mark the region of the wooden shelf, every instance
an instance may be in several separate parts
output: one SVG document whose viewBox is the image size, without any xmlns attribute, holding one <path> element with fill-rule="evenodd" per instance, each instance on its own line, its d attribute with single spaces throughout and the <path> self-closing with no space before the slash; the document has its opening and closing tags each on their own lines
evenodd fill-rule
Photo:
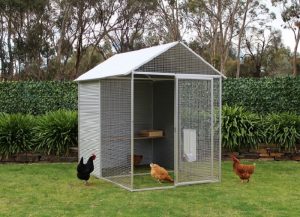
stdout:
<svg viewBox="0 0 300 217">
<path fill-rule="evenodd" d="M 145 137 L 140 136 L 133 138 L 137 140 L 148 139 L 155 139 L 164 138 L 164 136 L 160 136 L 150 137 Z"/>
</svg>

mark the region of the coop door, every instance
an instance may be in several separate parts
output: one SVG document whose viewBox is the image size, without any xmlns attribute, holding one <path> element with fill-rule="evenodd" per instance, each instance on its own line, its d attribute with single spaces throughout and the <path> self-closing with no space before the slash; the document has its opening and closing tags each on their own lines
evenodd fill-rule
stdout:
<svg viewBox="0 0 300 217">
<path fill-rule="evenodd" d="M 192 76 L 178 75 L 176 78 L 176 92 L 175 97 L 176 101 L 175 106 L 175 120 L 176 124 L 175 131 L 175 173 L 176 175 L 175 180 L 177 185 L 191 183 L 211 181 L 213 174 L 213 136 L 212 132 L 213 114 L 213 80 L 210 78 L 198 76 L 196 75 Z"/>
</svg>

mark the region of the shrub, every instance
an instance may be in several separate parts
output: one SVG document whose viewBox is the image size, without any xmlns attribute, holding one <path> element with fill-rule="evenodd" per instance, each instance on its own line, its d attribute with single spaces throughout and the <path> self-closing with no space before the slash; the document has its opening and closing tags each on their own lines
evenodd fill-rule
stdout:
<svg viewBox="0 0 300 217">
<path fill-rule="evenodd" d="M 224 148 L 231 151 L 238 151 L 242 149 L 247 149 L 256 148 L 260 141 L 262 141 L 264 137 L 264 132 L 262 128 L 261 119 L 258 115 L 245 111 L 244 107 L 238 106 L 231 107 L 224 105 L 222 111 L 222 143 Z"/>
<path fill-rule="evenodd" d="M 36 150 L 49 154 L 64 155 L 68 155 L 69 147 L 77 145 L 78 124 L 77 121 L 77 112 L 73 111 L 59 110 L 54 112 L 50 112 L 44 115 L 37 118 L 37 125 L 35 128 L 37 138 L 36 143 L 37 141 L 37 146 Z"/>
<path fill-rule="evenodd" d="M 275 144 L 281 148 L 285 149 L 286 150 L 291 151 L 296 148 L 296 143 L 300 138 L 300 117 L 296 114 L 292 113 L 288 113 L 274 114 L 274 113 L 266 116 L 264 120 L 264 126 L 266 134 L 266 138 L 265 142 Z"/>
<path fill-rule="evenodd" d="M 7 156 L 29 151 L 33 149 L 34 144 L 33 140 L 34 138 L 34 134 L 33 130 L 35 123 L 34 119 L 31 115 L 27 115 L 15 114 L 11 115 L 0 113 L 0 155 L 7 157 Z"/>
<path fill-rule="evenodd" d="M 242 106 L 247 110 L 261 114 L 273 113 L 290 112 L 294 112 L 300 115 L 300 102 L 299 98 L 300 94 L 300 77 L 295 78 L 289 77 L 285 77 L 281 78 L 263 78 L 259 79 L 249 78 L 235 79 L 229 78 L 223 81 L 223 104 L 228 104 L 229 106 L 233 106 L 237 105 Z"/>
</svg>

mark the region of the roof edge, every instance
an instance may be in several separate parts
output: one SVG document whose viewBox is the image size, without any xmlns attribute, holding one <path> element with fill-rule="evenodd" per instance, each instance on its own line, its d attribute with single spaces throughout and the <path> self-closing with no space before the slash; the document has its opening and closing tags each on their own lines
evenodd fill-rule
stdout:
<svg viewBox="0 0 300 217">
<path fill-rule="evenodd" d="M 176 42 L 165 43 L 167 44 L 155 45 L 158 46 L 160 46 L 170 44 L 170 46 L 169 46 L 150 58 L 144 61 L 136 67 L 135 67 L 131 69 L 127 72 L 120 74 L 122 76 L 128 75 L 137 69 L 144 65 L 148 62 L 149 62 L 163 53 L 167 51 L 181 42 L 177 41 L 174 41 Z M 80 79 L 81 76 L 72 81 L 78 82 L 82 81 L 97 80 L 102 79 L 107 77 L 100 78 L 84 79 Z M 132 51 L 128 51 L 131 52 L 140 51 L 138 50 L 134 50 Z M 124 53 L 118 53 L 114 55 L 119 55 Z M 143 48 L 139 50 L 146 49 L 148 48 Z M 155 47 L 155 46 L 151 46 L 153 47 L 148 47 L 150 48 Z M 127 53 L 129 52 L 124 52 Z"/>
</svg>

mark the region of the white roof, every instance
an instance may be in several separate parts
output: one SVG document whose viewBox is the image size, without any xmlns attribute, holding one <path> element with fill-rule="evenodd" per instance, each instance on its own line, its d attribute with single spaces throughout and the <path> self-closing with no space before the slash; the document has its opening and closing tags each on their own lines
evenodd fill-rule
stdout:
<svg viewBox="0 0 300 217">
<path fill-rule="evenodd" d="M 181 42 L 173 42 L 167 44 L 155 46 L 148 48 L 138 50 L 114 55 L 105 61 L 101 63 L 87 72 L 77 78 L 75 81 L 79 81 L 99 79 L 109 77 L 120 75 L 126 75 L 137 69 L 141 66 L 145 64 L 153 59 L 171 48 Z"/>
</svg>

